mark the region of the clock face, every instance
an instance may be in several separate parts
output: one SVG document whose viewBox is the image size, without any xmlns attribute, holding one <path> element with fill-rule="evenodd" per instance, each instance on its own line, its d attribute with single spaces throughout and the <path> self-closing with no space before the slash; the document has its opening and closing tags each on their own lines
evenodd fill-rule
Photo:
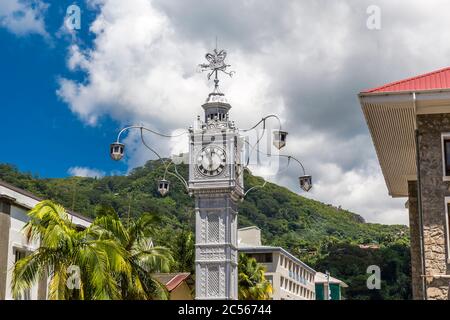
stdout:
<svg viewBox="0 0 450 320">
<path fill-rule="evenodd" d="M 225 151 L 221 148 L 216 146 L 207 146 L 200 151 L 197 157 L 197 167 L 200 173 L 206 176 L 216 176 L 222 173 L 225 167 L 226 163 L 226 155 Z"/>
</svg>

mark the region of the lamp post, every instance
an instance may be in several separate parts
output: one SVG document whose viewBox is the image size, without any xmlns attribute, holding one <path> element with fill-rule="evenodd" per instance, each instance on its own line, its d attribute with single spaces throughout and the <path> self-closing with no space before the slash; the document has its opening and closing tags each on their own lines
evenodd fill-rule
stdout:
<svg viewBox="0 0 450 320">
<path fill-rule="evenodd" d="M 230 105 L 225 96 L 219 89 L 219 72 L 232 76 L 234 72 L 226 69 L 231 66 L 225 63 L 226 51 L 214 49 L 212 53 L 208 53 L 205 57 L 208 63 L 198 65 L 202 71 L 208 71 L 208 81 L 214 74 L 214 90 L 210 93 L 202 106 L 205 112 L 204 121 L 198 117 L 195 125 L 182 133 L 177 135 L 164 134 L 143 126 L 134 125 L 123 128 L 119 133 L 116 140 L 110 147 L 111 158 L 117 161 L 123 158 L 126 146 L 120 142 L 121 135 L 126 131 L 134 129 L 139 130 L 142 144 L 150 150 L 162 161 L 165 168 L 164 175 L 159 181 L 157 187 L 159 193 L 164 196 L 170 192 L 170 182 L 166 179 L 169 175 L 178 179 L 195 200 L 196 224 L 195 262 L 196 274 L 196 299 L 237 299 L 237 281 L 238 277 L 237 262 L 238 255 L 237 240 L 237 217 L 238 205 L 249 192 L 257 188 L 264 188 L 266 181 L 261 185 L 255 186 L 245 191 L 243 178 L 244 170 L 248 170 L 250 157 L 254 150 L 260 153 L 259 144 L 266 131 L 266 122 L 272 118 L 278 120 L 279 128 L 273 131 L 272 145 L 279 150 L 285 147 L 288 133 L 282 130 L 280 118 L 273 114 L 264 117 L 249 129 L 239 130 L 229 116 Z M 177 171 L 177 165 L 174 161 L 162 159 L 158 152 L 148 144 L 143 135 L 144 130 L 162 138 L 168 138 L 187 134 L 189 138 L 189 181 L 185 180 Z M 299 177 L 300 187 L 308 192 L 312 186 L 311 176 L 306 175 L 304 167 L 299 160 L 289 155 L 276 155 L 288 159 L 288 166 L 292 159 L 301 166 L 303 175 Z M 256 143 L 251 145 L 241 134 L 261 126 L 263 127 L 262 134 L 258 134 Z M 242 153 L 244 143 L 248 144 L 250 151 L 244 162 Z"/>
<path fill-rule="evenodd" d="M 332 300 L 331 296 L 330 279 L 330 272 L 328 271 L 326 271 L 327 285 L 327 300 Z"/>
</svg>

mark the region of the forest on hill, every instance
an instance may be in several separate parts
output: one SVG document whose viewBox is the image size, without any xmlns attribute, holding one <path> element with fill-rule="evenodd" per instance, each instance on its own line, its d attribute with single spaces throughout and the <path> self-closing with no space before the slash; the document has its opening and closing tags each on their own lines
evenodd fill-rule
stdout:
<svg viewBox="0 0 450 320">
<path fill-rule="evenodd" d="M 345 299 L 411 299 L 409 239 L 409 230 L 407 226 L 366 223 L 362 217 L 349 211 L 303 197 L 285 188 L 268 182 L 265 187 L 249 193 L 240 205 L 238 222 L 240 228 L 256 224 L 262 231 L 263 244 L 281 246 L 317 270 L 323 272 L 330 271 L 331 275 L 346 282 L 349 286 L 344 292 Z M 136 168 L 127 175 L 98 178 L 69 177 L 65 178 L 42 178 L 34 174 L 21 172 L 14 166 L 7 164 L 0 164 L 0 179 L 44 198 L 54 200 L 69 209 L 94 218 L 97 205 L 112 206 L 123 219 L 131 219 L 145 212 L 156 213 L 160 218 L 158 237 L 154 242 L 172 248 L 179 262 L 178 270 L 192 271 L 193 255 L 192 245 L 192 241 L 186 241 L 192 234 L 195 222 L 193 200 L 178 181 L 171 181 L 170 193 L 162 198 L 157 191 L 157 183 L 164 173 L 164 169 L 160 161 L 148 161 L 144 166 Z M 381 270 L 381 290 L 367 290 L 366 281 L 369 275 L 366 271 L 369 265 L 378 265 Z M 262 184 L 263 179 L 246 173 L 245 179 L 246 188 Z M 179 171 L 183 176 L 187 176 L 187 166 L 179 166 Z"/>
</svg>

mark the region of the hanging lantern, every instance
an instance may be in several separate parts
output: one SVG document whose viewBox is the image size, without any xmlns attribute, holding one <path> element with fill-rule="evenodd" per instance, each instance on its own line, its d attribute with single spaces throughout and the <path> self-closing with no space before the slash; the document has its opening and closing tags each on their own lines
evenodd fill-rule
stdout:
<svg viewBox="0 0 450 320">
<path fill-rule="evenodd" d="M 278 149 L 279 149 L 283 148 L 286 144 L 286 137 L 288 133 L 284 131 L 281 131 L 277 130 L 273 132 L 273 145 Z"/>
<path fill-rule="evenodd" d="M 158 186 L 158 192 L 163 196 L 164 196 L 169 192 L 170 182 L 164 179 L 162 180 L 160 180 Z"/>
<path fill-rule="evenodd" d="M 110 145 L 110 155 L 113 160 L 118 161 L 122 159 L 124 155 L 124 151 L 125 145 L 121 143 L 117 142 L 115 142 Z"/>
<path fill-rule="evenodd" d="M 299 179 L 300 186 L 304 191 L 308 192 L 312 187 L 312 177 L 309 175 L 303 175 L 305 176 L 300 176 Z"/>
</svg>

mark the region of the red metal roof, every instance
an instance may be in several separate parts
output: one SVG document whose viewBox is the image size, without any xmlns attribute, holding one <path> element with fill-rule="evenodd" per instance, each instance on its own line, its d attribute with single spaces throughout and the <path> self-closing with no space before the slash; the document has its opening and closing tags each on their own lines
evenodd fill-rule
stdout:
<svg viewBox="0 0 450 320">
<path fill-rule="evenodd" d="M 363 91 L 362 93 L 372 93 L 389 92 L 412 91 L 426 90 L 443 89 L 450 89 L 450 67 L 438 70 L 428 73 L 410 78 L 394 82 L 378 87 L 371 89 Z"/>
<path fill-rule="evenodd" d="M 169 292 L 173 290 L 179 285 L 187 278 L 191 275 L 188 273 L 180 273 L 178 274 L 177 274 L 165 284 L 166 287 Z"/>
</svg>

